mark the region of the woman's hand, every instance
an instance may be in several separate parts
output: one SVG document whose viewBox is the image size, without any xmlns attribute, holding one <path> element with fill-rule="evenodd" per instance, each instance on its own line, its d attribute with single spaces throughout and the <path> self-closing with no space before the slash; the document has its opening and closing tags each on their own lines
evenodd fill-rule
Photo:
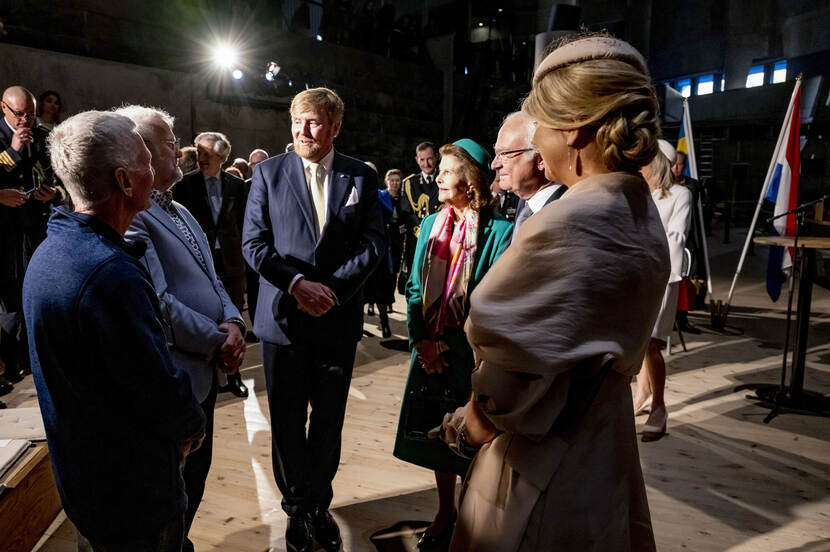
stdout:
<svg viewBox="0 0 830 552">
<path fill-rule="evenodd" d="M 465 425 L 465 432 L 467 441 L 470 446 L 479 447 L 495 438 L 499 433 L 497 429 L 487 417 L 473 396 L 466 406 Z"/>
<path fill-rule="evenodd" d="M 442 373 L 443 367 L 443 362 L 441 356 L 441 349 L 436 341 L 428 340 L 423 340 L 414 344 L 417 357 L 421 364 L 421 366 L 427 374 Z"/>
</svg>

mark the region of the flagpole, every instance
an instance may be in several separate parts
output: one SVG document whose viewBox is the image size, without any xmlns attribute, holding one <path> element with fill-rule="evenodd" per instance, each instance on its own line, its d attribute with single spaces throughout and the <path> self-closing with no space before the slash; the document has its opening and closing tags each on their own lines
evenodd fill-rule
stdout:
<svg viewBox="0 0 830 552">
<path fill-rule="evenodd" d="M 766 175 L 755 211 L 732 283 L 727 298 L 726 303 L 727 309 L 731 302 L 735 287 L 743 266 L 749 246 L 753 236 L 755 226 L 766 194 L 769 187 L 779 153 L 789 129 L 791 121 L 793 108 L 796 96 L 800 88 L 802 77 L 797 77 L 795 86 L 791 97 L 786 115 L 773 153 L 771 162 Z"/>
<path fill-rule="evenodd" d="M 683 97 L 684 114 L 683 119 L 684 132 L 686 139 L 688 162 L 690 177 L 696 180 L 699 180 L 697 169 L 692 130 L 691 119 L 688 103 L 688 98 Z M 701 193 L 698 193 L 697 202 L 698 226 L 704 254 L 704 264 L 706 273 L 707 287 L 710 303 L 712 300 L 713 290 L 709 259 L 708 244 L 706 239 L 704 221 L 702 209 Z"/>
</svg>

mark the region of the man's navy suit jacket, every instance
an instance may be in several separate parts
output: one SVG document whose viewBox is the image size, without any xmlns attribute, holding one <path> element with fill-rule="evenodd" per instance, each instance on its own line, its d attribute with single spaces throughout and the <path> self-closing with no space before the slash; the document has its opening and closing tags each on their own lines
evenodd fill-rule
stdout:
<svg viewBox="0 0 830 552">
<path fill-rule="evenodd" d="M 362 334 L 363 305 L 362 287 L 376 266 L 383 251 L 384 235 L 383 223 L 378 204 L 377 174 L 362 162 L 335 151 L 328 187 L 327 218 L 322 233 L 318 238 L 313 207 L 301 159 L 296 153 L 290 152 L 270 158 L 257 165 L 253 176 L 246 209 L 243 231 L 243 254 L 249 265 L 260 274 L 260 288 L 253 331 L 264 341 L 284 345 L 303 343 L 358 341 Z M 299 311 L 295 299 L 286 291 L 297 274 L 303 274 L 307 280 L 326 284 L 335 294 L 340 302 L 320 318 L 316 318 Z"/>
</svg>

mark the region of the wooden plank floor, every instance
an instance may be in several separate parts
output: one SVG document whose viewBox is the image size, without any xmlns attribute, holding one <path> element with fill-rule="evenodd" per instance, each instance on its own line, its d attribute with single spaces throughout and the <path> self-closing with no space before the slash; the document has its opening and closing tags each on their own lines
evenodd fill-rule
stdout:
<svg viewBox="0 0 830 552">
<path fill-rule="evenodd" d="M 669 434 L 660 441 L 639 444 L 658 548 L 662 551 L 787 551 L 814 552 L 830 550 L 830 420 L 784 413 L 767 425 L 761 422 L 769 411 L 744 398 L 747 392 L 732 392 L 736 384 L 779 381 L 786 301 L 773 305 L 763 293 L 763 258 L 753 258 L 746 269 L 726 332 L 687 336 L 688 353 L 676 349 L 667 360 L 668 376 Z M 431 473 L 397 460 L 391 454 L 400 402 L 408 365 L 408 354 L 381 346 L 376 318 L 367 318 L 365 329 L 372 334 L 361 341 L 347 409 L 341 465 L 335 481 L 334 515 L 341 525 L 346 551 L 375 551 L 368 537 L 403 520 L 429 520 L 436 502 Z M 217 405 L 214 459 L 203 502 L 191 533 L 198 551 L 251 551 L 284 550 L 285 519 L 271 471 L 268 411 L 258 345 L 248 350 L 243 378 L 253 393 L 244 401 L 223 393 Z M 808 359 L 807 387 L 830 395 L 830 292 L 815 289 Z M 74 550 L 74 530 L 68 521 L 59 518 L 39 550 L 50 552 Z M 34 404 L 30 377 L 9 398 L 10 407 Z M 392 316 L 395 337 L 406 337 L 400 299 Z M 724 274 L 715 281 L 720 291 L 729 288 Z M 694 315 L 690 318 L 699 326 L 707 327 L 707 319 Z M 731 254 L 724 270 L 734 267 Z"/>
</svg>

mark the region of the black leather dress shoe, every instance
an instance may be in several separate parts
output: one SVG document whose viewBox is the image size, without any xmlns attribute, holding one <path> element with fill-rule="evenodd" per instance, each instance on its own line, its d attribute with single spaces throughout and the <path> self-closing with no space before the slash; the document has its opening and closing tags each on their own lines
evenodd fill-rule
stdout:
<svg viewBox="0 0 830 552">
<path fill-rule="evenodd" d="M 18 383 L 22 381 L 24 377 L 25 373 L 22 369 L 12 370 L 6 369 L 3 375 L 5 379 L 12 383 Z"/>
<path fill-rule="evenodd" d="M 310 517 L 307 513 L 299 513 L 289 517 L 286 532 L 286 547 L 289 552 L 311 552 L 313 548 L 313 529 Z"/>
<path fill-rule="evenodd" d="M 228 381 L 227 385 L 219 387 L 218 392 L 230 392 L 237 397 L 242 398 L 247 398 L 249 393 L 247 386 L 242 382 L 239 373 L 238 373 L 227 376 Z"/>
<path fill-rule="evenodd" d="M 338 525 L 327 509 L 316 508 L 311 516 L 316 542 L 327 552 L 340 552 L 342 545 L 342 541 Z"/>
<path fill-rule="evenodd" d="M 6 395 L 6 394 L 10 393 L 13 389 L 14 388 L 12 384 L 6 381 L 0 381 L 0 396 Z"/>
</svg>

